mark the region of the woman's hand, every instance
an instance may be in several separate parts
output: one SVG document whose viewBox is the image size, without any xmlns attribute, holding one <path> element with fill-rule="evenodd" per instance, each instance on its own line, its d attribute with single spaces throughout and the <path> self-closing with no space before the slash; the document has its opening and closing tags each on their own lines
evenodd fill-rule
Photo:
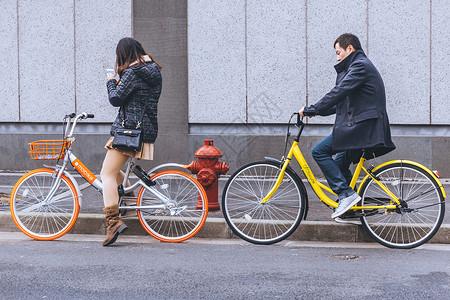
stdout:
<svg viewBox="0 0 450 300">
<path fill-rule="evenodd" d="M 107 77 L 107 79 L 108 81 L 112 79 L 115 79 L 115 70 L 113 69 L 105 69 Z"/>
</svg>

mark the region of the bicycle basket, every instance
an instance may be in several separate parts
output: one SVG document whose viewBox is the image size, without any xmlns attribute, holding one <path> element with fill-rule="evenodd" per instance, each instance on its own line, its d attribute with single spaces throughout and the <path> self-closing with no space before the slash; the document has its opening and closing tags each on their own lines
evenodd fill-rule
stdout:
<svg viewBox="0 0 450 300">
<path fill-rule="evenodd" d="M 69 147 L 71 141 L 57 140 L 39 140 L 27 144 L 29 145 L 31 158 L 35 160 L 44 160 L 59 159 L 64 157 L 65 150 Z"/>
</svg>

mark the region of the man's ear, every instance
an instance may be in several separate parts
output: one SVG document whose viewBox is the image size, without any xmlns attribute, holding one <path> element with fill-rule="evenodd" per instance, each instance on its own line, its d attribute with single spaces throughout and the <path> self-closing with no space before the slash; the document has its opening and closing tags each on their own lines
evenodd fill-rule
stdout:
<svg viewBox="0 0 450 300">
<path fill-rule="evenodd" d="M 348 45 L 348 46 L 346 50 L 349 50 L 350 52 L 354 52 L 355 50 L 352 44 Z"/>
</svg>

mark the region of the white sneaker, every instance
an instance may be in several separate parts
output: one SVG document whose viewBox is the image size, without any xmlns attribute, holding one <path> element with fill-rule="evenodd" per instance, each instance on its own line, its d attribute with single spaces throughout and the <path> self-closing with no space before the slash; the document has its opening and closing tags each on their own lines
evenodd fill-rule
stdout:
<svg viewBox="0 0 450 300">
<path fill-rule="evenodd" d="M 355 218 L 356 219 L 343 219 L 339 217 L 335 217 L 337 218 L 334 218 L 334 221 L 338 223 L 342 223 L 358 225 L 362 225 L 361 221 L 360 220 Z"/>
<path fill-rule="evenodd" d="M 351 194 L 351 195 L 339 200 L 339 204 L 335 211 L 330 217 L 334 219 L 340 216 L 350 209 L 353 206 L 361 200 L 361 197 L 355 192 Z"/>
</svg>

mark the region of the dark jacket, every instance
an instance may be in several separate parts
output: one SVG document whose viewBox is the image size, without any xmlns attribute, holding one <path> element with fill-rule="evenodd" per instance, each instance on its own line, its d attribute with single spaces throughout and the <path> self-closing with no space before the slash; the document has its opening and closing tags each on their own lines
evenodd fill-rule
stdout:
<svg viewBox="0 0 450 300">
<path fill-rule="evenodd" d="M 382 155 L 395 149 L 395 146 L 391 140 L 390 128 L 386 108 L 386 101 L 384 84 L 380 75 L 376 68 L 366 56 L 362 50 L 357 50 L 349 55 L 342 61 L 335 66 L 337 73 L 336 86 L 319 101 L 315 104 L 305 108 L 304 114 L 308 116 L 320 115 L 324 116 L 336 113 L 336 118 L 333 130 L 333 151 L 338 152 L 354 149 L 371 149 L 373 154 L 376 156 Z"/>
<path fill-rule="evenodd" d="M 138 67 L 130 67 L 123 72 L 121 80 L 118 84 L 114 79 L 107 81 L 107 85 L 109 100 L 113 106 L 118 107 L 125 111 L 125 116 L 126 120 L 125 124 L 127 128 L 135 128 L 147 102 L 147 106 L 143 118 L 142 126 L 143 134 L 143 142 L 148 143 L 153 143 L 156 139 L 158 131 L 157 114 L 157 107 L 162 87 L 162 79 L 159 67 L 156 63 L 150 61 Z M 116 129 L 121 127 L 123 119 L 123 114 L 120 110 L 111 128 L 110 134 L 113 136 Z"/>
</svg>

